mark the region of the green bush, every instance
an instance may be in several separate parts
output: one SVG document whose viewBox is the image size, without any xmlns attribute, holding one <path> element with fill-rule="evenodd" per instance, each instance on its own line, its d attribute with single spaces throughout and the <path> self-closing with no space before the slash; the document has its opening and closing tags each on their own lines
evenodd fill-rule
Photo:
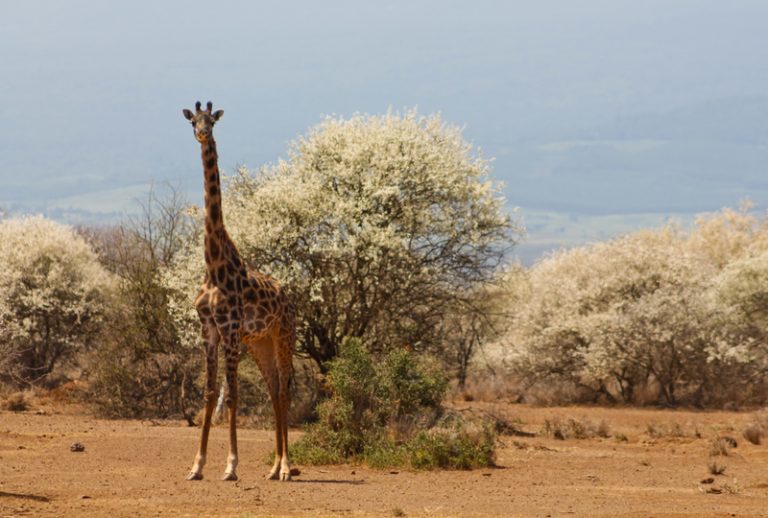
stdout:
<svg viewBox="0 0 768 518">
<path fill-rule="evenodd" d="M 447 388 L 447 380 L 435 363 L 417 357 L 406 349 L 392 350 L 377 362 L 358 339 L 344 341 L 339 356 L 329 364 L 326 389 L 329 397 L 318 406 L 318 421 L 308 426 L 305 436 L 293 446 L 292 455 L 301 464 L 326 464 L 347 461 L 367 463 L 371 467 L 409 466 L 415 469 L 431 469 L 436 468 L 465 469 L 492 464 L 495 436 L 491 424 L 466 421 L 457 416 L 440 417 L 445 413 L 441 403 Z"/>
</svg>

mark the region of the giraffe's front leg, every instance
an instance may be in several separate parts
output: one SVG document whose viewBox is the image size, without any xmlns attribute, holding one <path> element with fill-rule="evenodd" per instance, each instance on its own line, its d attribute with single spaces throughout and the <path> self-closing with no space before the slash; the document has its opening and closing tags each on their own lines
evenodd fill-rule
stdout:
<svg viewBox="0 0 768 518">
<path fill-rule="evenodd" d="M 205 464 L 207 448 L 212 416 L 216 401 L 216 382 L 218 351 L 219 334 L 215 325 L 203 323 L 203 336 L 206 341 L 206 398 L 205 415 L 202 429 L 200 445 L 192 467 L 186 478 L 188 480 L 201 480 L 203 477 L 203 468 Z"/>
<path fill-rule="evenodd" d="M 238 462 L 237 431 L 237 426 L 236 422 L 237 416 L 238 392 L 237 371 L 239 363 L 239 343 L 234 335 L 227 340 L 226 357 L 226 379 L 228 392 L 226 399 L 226 404 L 228 408 L 229 420 L 229 451 L 227 459 L 227 463 L 225 471 L 221 479 L 227 481 L 233 481 L 237 480 L 236 469 Z"/>
</svg>

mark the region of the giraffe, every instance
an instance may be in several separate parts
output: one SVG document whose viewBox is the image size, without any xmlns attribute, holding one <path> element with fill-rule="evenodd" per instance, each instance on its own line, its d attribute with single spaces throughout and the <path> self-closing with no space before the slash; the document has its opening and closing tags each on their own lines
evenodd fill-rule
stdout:
<svg viewBox="0 0 768 518">
<path fill-rule="evenodd" d="M 291 480 L 291 467 L 288 454 L 287 415 L 289 404 L 289 383 L 292 372 L 292 354 L 296 337 L 295 324 L 296 310 L 278 281 L 248 267 L 241 258 L 235 245 L 225 229 L 222 210 L 217 148 L 212 132 L 214 124 L 224 115 L 222 110 L 212 111 L 212 103 L 208 101 L 206 110 L 202 110 L 198 100 L 195 113 L 184 108 L 183 115 L 193 126 L 195 138 L 201 145 L 205 184 L 205 279 L 194 302 L 202 325 L 202 335 L 205 342 L 206 371 L 205 411 L 199 448 L 187 480 L 202 480 L 212 415 L 216 403 L 217 367 L 219 342 L 223 344 L 227 392 L 226 401 L 229 417 L 229 450 L 226 467 L 222 480 L 237 480 L 236 469 L 238 462 L 236 422 L 238 398 L 237 371 L 241 347 L 246 346 L 256 362 L 264 378 L 272 400 L 275 417 L 276 449 L 274 464 L 266 479 Z"/>
</svg>

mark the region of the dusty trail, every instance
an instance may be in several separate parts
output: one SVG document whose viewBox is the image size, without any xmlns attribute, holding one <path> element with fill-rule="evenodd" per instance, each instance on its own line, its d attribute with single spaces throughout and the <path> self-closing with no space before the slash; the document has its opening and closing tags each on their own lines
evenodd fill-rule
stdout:
<svg viewBox="0 0 768 518">
<path fill-rule="evenodd" d="M 188 482 L 183 479 L 196 450 L 198 431 L 179 422 L 157 424 L 147 421 L 108 421 L 69 412 L 44 414 L 0 412 L 0 516 L 215 516 L 236 517 L 263 516 L 650 516 L 768 516 L 768 446 L 747 444 L 738 434 L 750 414 L 719 412 L 710 413 L 573 407 L 541 409 L 511 405 L 494 408 L 519 420 L 521 428 L 540 432 L 545 419 L 575 419 L 595 423 L 605 419 L 613 438 L 571 439 L 503 437 L 498 457 L 499 468 L 462 472 L 377 471 L 357 466 L 304 467 L 293 484 L 262 480 L 269 467 L 263 462 L 273 448 L 271 431 L 241 430 L 240 480 L 235 483 L 218 481 L 226 455 L 226 430 L 214 428 L 205 481 Z M 737 438 L 739 443 L 730 456 L 717 458 L 728 466 L 725 473 L 708 486 L 699 482 L 710 476 L 707 467 L 711 439 L 724 433 Z M 82 454 L 69 451 L 73 441 L 86 445 Z M 722 494 L 702 493 L 710 487 L 725 488 Z M 652 438 L 647 426 L 654 425 L 661 433 Z"/>
</svg>

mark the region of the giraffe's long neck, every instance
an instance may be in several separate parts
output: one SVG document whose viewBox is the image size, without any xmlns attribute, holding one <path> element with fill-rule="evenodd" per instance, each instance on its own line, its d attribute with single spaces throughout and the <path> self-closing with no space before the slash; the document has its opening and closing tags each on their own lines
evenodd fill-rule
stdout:
<svg viewBox="0 0 768 518">
<path fill-rule="evenodd" d="M 201 145 L 205 184 L 204 198 L 205 202 L 205 253 L 206 267 L 209 278 L 215 281 L 217 277 L 217 269 L 228 259 L 224 256 L 234 247 L 224 227 L 222 210 L 220 178 L 218 164 L 218 156 L 215 141 L 212 136 Z"/>
</svg>

